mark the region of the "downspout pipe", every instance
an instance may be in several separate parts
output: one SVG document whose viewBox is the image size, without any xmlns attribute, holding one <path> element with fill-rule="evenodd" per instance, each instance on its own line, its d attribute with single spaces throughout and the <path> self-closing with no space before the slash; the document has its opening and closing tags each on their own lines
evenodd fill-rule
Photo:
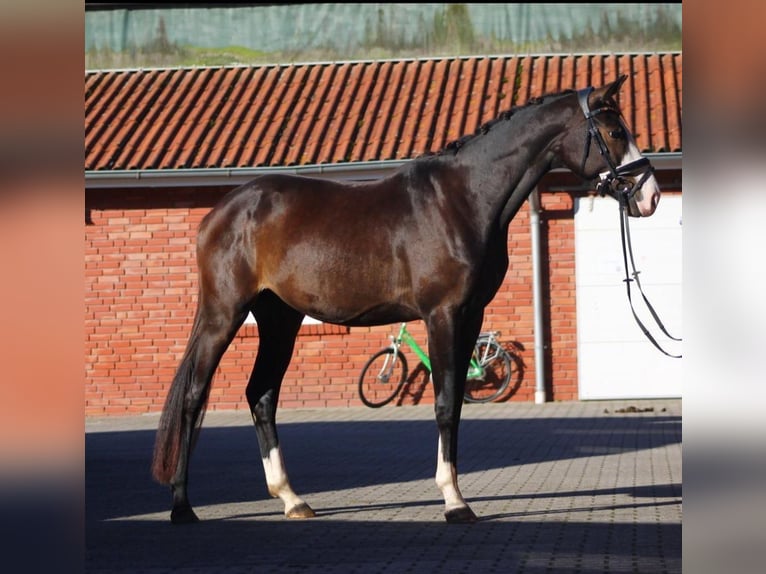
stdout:
<svg viewBox="0 0 766 574">
<path fill-rule="evenodd" d="M 540 203 L 539 190 L 535 187 L 529 197 L 530 213 L 530 224 L 532 259 L 533 289 L 534 340 L 535 382 L 535 404 L 541 404 L 546 403 L 545 358 L 544 329 L 542 283 L 542 257 L 540 243 Z"/>
</svg>

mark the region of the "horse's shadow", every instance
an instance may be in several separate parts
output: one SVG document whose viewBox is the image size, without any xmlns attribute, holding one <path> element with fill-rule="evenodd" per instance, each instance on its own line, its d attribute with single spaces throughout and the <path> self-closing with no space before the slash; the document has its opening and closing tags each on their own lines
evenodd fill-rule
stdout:
<svg viewBox="0 0 766 574">
<path fill-rule="evenodd" d="M 310 494 L 432 479 L 435 471 L 437 432 L 432 420 L 398 420 L 394 421 L 349 421 L 284 423 L 280 425 L 280 436 L 292 485 L 311 502 Z M 500 468 L 512 474 L 522 465 L 655 448 L 680 441 L 680 416 L 635 417 L 611 416 L 602 420 L 566 418 L 502 419 L 465 419 L 461 425 L 460 475 Z M 167 488 L 153 482 L 149 471 L 154 438 L 154 431 L 138 431 L 91 433 L 86 435 L 85 487 L 87 500 L 86 519 L 101 520 L 168 511 L 170 498 Z M 190 465 L 190 490 L 193 505 L 208 505 L 269 500 L 254 429 L 248 426 L 203 428 Z M 543 496 L 567 496 L 572 493 L 548 493 Z M 423 496 L 432 496 L 430 481 Z M 471 501 L 470 489 L 465 494 Z M 420 500 L 411 504 L 425 504 Z"/>
<path fill-rule="evenodd" d="M 490 514 L 482 514 L 478 519 L 479 523 L 510 518 L 528 517 L 537 515 L 546 516 L 557 514 L 566 514 L 604 510 L 636 509 L 663 506 L 672 506 L 680 504 L 682 488 L 680 484 L 665 484 L 652 487 L 639 487 L 576 491 L 566 491 L 537 493 L 530 495 L 486 496 L 471 497 L 470 503 L 495 502 L 507 502 L 511 500 L 522 500 L 526 498 L 549 498 L 583 496 L 591 496 L 595 499 L 600 496 L 611 497 L 621 494 L 625 494 L 634 498 L 654 498 L 647 502 L 608 503 L 595 502 L 591 505 L 558 509 L 519 510 L 521 511 Z M 378 510 L 431 507 L 435 508 L 437 515 L 444 505 L 443 499 L 433 498 L 426 500 L 415 500 L 386 503 L 371 503 L 352 505 L 323 507 L 317 510 L 317 517 L 340 517 L 346 515 L 361 515 Z M 281 508 L 276 511 L 234 513 L 229 516 L 209 519 L 219 521 L 237 519 L 282 518 Z M 655 498 L 668 498 L 660 501 Z"/>
<path fill-rule="evenodd" d="M 630 453 L 680 442 L 680 416 L 610 416 L 601 418 L 464 419 L 461 425 L 461 471 L 464 494 L 479 514 L 478 528 L 449 526 L 442 519 L 443 503 L 434 484 L 437 428 L 432 420 L 303 422 L 280 424 L 281 438 L 292 483 L 318 513 L 314 521 L 285 520 L 281 501 L 268 498 L 254 429 L 250 425 L 203 428 L 191 462 L 191 499 L 203 521 L 197 525 L 174 527 L 169 522 L 170 496 L 168 489 L 153 482 L 149 470 L 155 431 L 86 433 L 86 561 L 88 567 L 117 571 L 166 568 L 227 571 L 245 566 L 267 572 L 326 571 L 331 563 L 340 571 L 404 571 L 417 564 L 421 571 L 458 572 L 475 562 L 477 552 L 491 557 L 502 571 L 518 571 L 532 554 L 551 554 L 551 541 L 538 535 L 557 524 L 556 553 L 568 556 L 584 555 L 590 561 L 606 555 L 631 555 L 634 540 L 657 540 L 657 545 L 642 547 L 642 554 L 671 569 L 680 561 L 680 523 L 619 523 L 586 519 L 591 512 L 636 511 L 680 504 L 680 484 L 653 484 L 597 489 L 515 492 L 513 477 L 527 465 L 612 453 Z M 471 495 L 472 473 L 495 469 L 509 474 L 508 482 L 489 495 Z M 548 505 L 546 498 L 579 497 L 573 505 Z M 380 519 L 401 509 L 413 519 Z M 387 501 L 385 493 L 401 487 L 409 490 Z M 429 561 L 436 553 L 450 563 L 436 567 Z M 551 572 L 572 572 L 567 564 Z M 561 521 L 546 516 L 561 513 Z"/>
<path fill-rule="evenodd" d="M 239 572 L 430 572 L 453 573 L 477 570 L 491 572 L 539 572 L 526 567 L 531 559 L 544 560 L 545 572 L 560 574 L 575 572 L 603 572 L 604 562 L 635 559 L 636 545 L 640 544 L 640 559 L 657 567 L 645 571 L 680 572 L 681 548 L 681 524 L 617 523 L 568 520 L 557 523 L 546 522 L 544 517 L 505 521 L 485 519 L 474 525 L 451 526 L 441 521 L 422 521 L 348 520 L 341 517 L 320 518 L 308 521 L 292 521 L 277 516 L 259 519 L 246 515 L 217 520 L 207 520 L 190 527 L 176 527 L 153 520 L 131 520 L 109 521 L 90 531 L 86 562 L 89 569 L 110 572 L 140 571 Z M 579 561 L 595 564 L 595 568 L 577 568 Z"/>
</svg>

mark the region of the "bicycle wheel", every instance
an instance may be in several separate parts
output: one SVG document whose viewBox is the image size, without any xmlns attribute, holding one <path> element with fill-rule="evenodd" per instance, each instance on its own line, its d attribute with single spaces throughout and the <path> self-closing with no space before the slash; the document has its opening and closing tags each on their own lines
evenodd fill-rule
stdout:
<svg viewBox="0 0 766 574">
<path fill-rule="evenodd" d="M 466 402 L 475 403 L 487 403 L 497 399 L 506 391 L 511 380 L 513 368 L 516 364 L 507 351 L 500 346 L 495 340 L 480 338 L 476 343 L 474 359 L 480 363 L 484 370 L 484 375 L 480 377 L 467 379 L 464 396 Z"/>
<path fill-rule="evenodd" d="M 363 368 L 359 380 L 358 388 L 361 401 L 367 406 L 373 408 L 379 408 L 392 401 L 400 391 L 406 380 L 407 374 L 407 363 L 403 354 L 399 351 L 389 347 L 381 350 L 372 355 Z"/>
</svg>

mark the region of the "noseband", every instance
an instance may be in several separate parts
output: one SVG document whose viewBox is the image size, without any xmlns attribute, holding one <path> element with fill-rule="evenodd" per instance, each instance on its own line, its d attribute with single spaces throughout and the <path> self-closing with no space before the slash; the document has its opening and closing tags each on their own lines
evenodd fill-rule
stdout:
<svg viewBox="0 0 766 574">
<path fill-rule="evenodd" d="M 617 165 L 612 157 L 606 144 L 594 121 L 595 116 L 609 108 L 602 108 L 595 110 L 591 110 L 588 103 L 588 98 L 594 87 L 589 87 L 577 91 L 578 99 L 588 124 L 586 135 L 584 155 L 581 166 L 582 173 L 589 155 L 591 140 L 595 140 L 599 148 L 600 154 L 605 158 L 610 170 L 600 175 L 600 179 L 596 187 L 601 196 L 607 193 L 615 198 L 622 204 L 630 201 L 655 170 L 648 159 L 643 157 L 625 164 Z M 634 182 L 631 186 L 629 178 L 634 178 Z"/>
</svg>

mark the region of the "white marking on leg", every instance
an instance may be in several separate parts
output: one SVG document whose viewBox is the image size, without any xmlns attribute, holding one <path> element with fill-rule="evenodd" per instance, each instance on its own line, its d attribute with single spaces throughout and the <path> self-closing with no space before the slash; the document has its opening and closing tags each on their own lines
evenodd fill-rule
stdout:
<svg viewBox="0 0 766 574">
<path fill-rule="evenodd" d="M 280 498 L 285 503 L 285 513 L 298 505 L 305 504 L 303 500 L 296 495 L 292 489 L 287 476 L 284 465 L 281 450 L 278 446 L 270 450 L 268 458 L 262 458 L 268 490 L 271 496 Z"/>
<path fill-rule="evenodd" d="M 460 492 L 457 482 L 457 472 L 454 463 L 447 463 L 444 459 L 442 453 L 442 443 L 440 437 L 438 442 L 437 461 L 437 467 L 435 479 L 437 486 L 441 491 L 445 501 L 445 511 L 449 511 L 458 508 L 467 507 L 467 503 L 463 498 Z"/>
</svg>

